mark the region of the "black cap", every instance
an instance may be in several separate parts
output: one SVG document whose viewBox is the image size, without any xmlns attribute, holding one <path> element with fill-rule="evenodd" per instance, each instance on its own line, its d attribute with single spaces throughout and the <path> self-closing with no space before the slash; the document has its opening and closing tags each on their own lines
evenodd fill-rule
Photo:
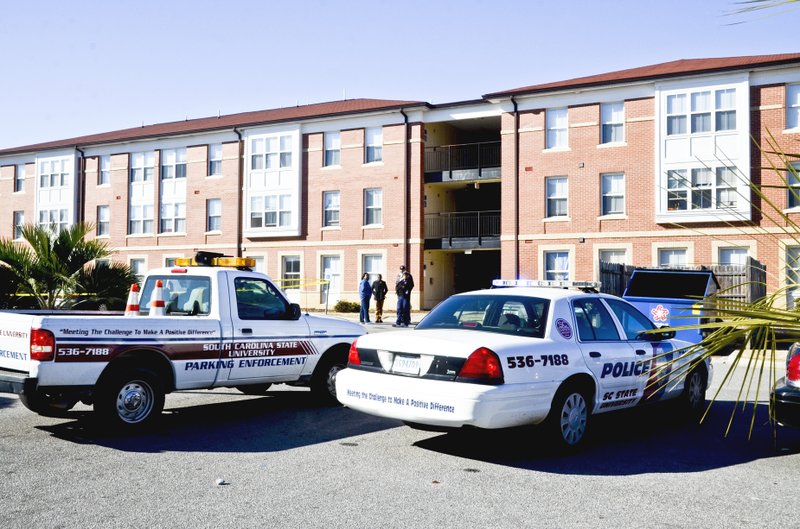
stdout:
<svg viewBox="0 0 800 529">
<path fill-rule="evenodd" d="M 400 268 L 402 270 L 406 269 L 405 268 L 405 265 L 400 265 L 399 269 Z"/>
</svg>

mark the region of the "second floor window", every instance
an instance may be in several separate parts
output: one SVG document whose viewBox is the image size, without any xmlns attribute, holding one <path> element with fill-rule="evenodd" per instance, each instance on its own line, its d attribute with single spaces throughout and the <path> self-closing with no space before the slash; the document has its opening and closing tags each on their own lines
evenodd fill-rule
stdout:
<svg viewBox="0 0 800 529">
<path fill-rule="evenodd" d="M 550 218 L 555 217 L 566 217 L 568 214 L 568 182 L 566 177 L 550 177 L 546 179 L 546 217 Z"/>
<path fill-rule="evenodd" d="M 800 207 L 800 162 L 788 165 L 786 176 L 788 189 L 787 206 L 789 208 L 795 208 Z"/>
<path fill-rule="evenodd" d="M 601 143 L 605 144 L 609 143 L 624 142 L 624 102 L 601 104 Z"/>
<path fill-rule="evenodd" d="M 110 233 L 110 207 L 107 205 L 101 205 L 97 207 L 97 219 L 96 232 L 97 236 L 108 236 Z"/>
<path fill-rule="evenodd" d="M 270 228 L 287 226 L 291 225 L 291 195 L 285 194 L 283 195 L 271 195 L 255 196 L 251 200 L 250 228 Z"/>
<path fill-rule="evenodd" d="M 222 144 L 213 144 L 208 146 L 208 157 L 209 161 L 208 172 L 208 176 L 218 175 L 222 174 Z"/>
<path fill-rule="evenodd" d="M 153 205 L 147 204 L 143 204 L 139 205 L 130 205 L 129 210 L 129 228 L 128 233 L 132 235 L 151 234 L 153 233 L 154 223 L 154 209 Z"/>
<path fill-rule="evenodd" d="M 13 223 L 14 239 L 22 239 L 22 229 L 25 222 L 24 211 L 13 211 Z"/>
<path fill-rule="evenodd" d="M 373 128 L 369 128 L 365 129 L 365 162 L 368 163 L 382 161 L 383 130 L 382 127 L 377 127 Z"/>
<path fill-rule="evenodd" d="M 98 176 L 98 185 L 106 185 L 110 184 L 111 163 L 110 156 L 106 155 L 100 157 L 99 161 Z"/>
<path fill-rule="evenodd" d="M 130 183 L 138 182 L 152 181 L 155 173 L 155 156 L 153 152 L 149 152 L 145 153 L 133 153 L 130 157 Z"/>
<path fill-rule="evenodd" d="M 221 199 L 207 199 L 207 222 L 206 231 L 221 231 L 221 210 L 222 208 Z"/>
<path fill-rule="evenodd" d="M 40 173 L 39 178 L 40 188 L 47 188 L 66 187 L 68 184 L 67 179 L 69 175 L 68 160 L 49 160 L 40 163 Z"/>
<path fill-rule="evenodd" d="M 160 229 L 160 233 L 185 233 L 186 229 L 186 204 L 182 202 L 167 202 L 161 204 Z"/>
<path fill-rule="evenodd" d="M 557 109 L 548 109 L 546 112 L 546 149 L 561 148 L 568 148 L 568 112 L 567 108 L 559 108 Z"/>
<path fill-rule="evenodd" d="M 336 166 L 340 165 L 340 150 L 341 146 L 340 141 L 340 132 L 329 132 L 324 134 L 324 157 L 323 166 Z"/>
<path fill-rule="evenodd" d="M 624 204 L 625 186 L 623 173 L 611 173 L 602 175 L 602 196 L 601 215 L 624 214 Z"/>
<path fill-rule="evenodd" d="M 14 192 L 20 192 L 24 190 L 25 172 L 25 164 L 18 164 L 15 169 Z"/>
<path fill-rule="evenodd" d="M 338 226 L 340 225 L 340 191 L 328 191 L 323 193 L 323 226 L 327 227 Z"/>
<path fill-rule="evenodd" d="M 800 128 L 800 84 L 790 84 L 786 86 L 786 128 L 791 129 Z"/>
<path fill-rule="evenodd" d="M 161 180 L 186 178 L 186 157 L 187 153 L 185 148 L 165 150 L 161 151 Z"/>
<path fill-rule="evenodd" d="M 364 225 L 378 225 L 382 224 L 382 189 L 366 189 L 364 195 Z"/>
</svg>

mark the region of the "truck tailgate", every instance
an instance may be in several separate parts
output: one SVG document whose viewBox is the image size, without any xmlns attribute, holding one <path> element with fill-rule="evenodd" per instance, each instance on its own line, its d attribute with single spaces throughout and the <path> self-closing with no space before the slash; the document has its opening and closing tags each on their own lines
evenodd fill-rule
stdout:
<svg viewBox="0 0 800 529">
<path fill-rule="evenodd" d="M 34 316 L 23 314 L 0 312 L 0 369 L 10 370 L 29 373 L 33 364 L 30 357 L 30 334 Z"/>
</svg>

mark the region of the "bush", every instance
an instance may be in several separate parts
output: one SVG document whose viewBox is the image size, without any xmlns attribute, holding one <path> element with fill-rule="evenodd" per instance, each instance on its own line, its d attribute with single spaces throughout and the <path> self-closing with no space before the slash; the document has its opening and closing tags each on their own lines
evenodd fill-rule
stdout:
<svg viewBox="0 0 800 529">
<path fill-rule="evenodd" d="M 344 312 L 355 313 L 360 312 L 360 304 L 355 302 L 341 300 L 336 303 L 333 310 L 336 312 Z"/>
</svg>

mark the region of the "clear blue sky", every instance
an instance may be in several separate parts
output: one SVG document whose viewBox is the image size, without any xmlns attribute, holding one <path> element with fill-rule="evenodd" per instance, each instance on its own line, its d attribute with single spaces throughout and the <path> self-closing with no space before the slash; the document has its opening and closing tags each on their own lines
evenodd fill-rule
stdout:
<svg viewBox="0 0 800 529">
<path fill-rule="evenodd" d="M 416 100 L 441 103 L 475 99 L 490 92 L 679 59 L 800 52 L 800 8 L 772 10 L 748 15 L 729 15 L 741 6 L 734 0 L 439 0 L 283 0 L 277 1 L 144 0 L 4 1 L 0 7 L 0 149 L 154 123 L 337 100 L 343 97 Z"/>
</svg>

